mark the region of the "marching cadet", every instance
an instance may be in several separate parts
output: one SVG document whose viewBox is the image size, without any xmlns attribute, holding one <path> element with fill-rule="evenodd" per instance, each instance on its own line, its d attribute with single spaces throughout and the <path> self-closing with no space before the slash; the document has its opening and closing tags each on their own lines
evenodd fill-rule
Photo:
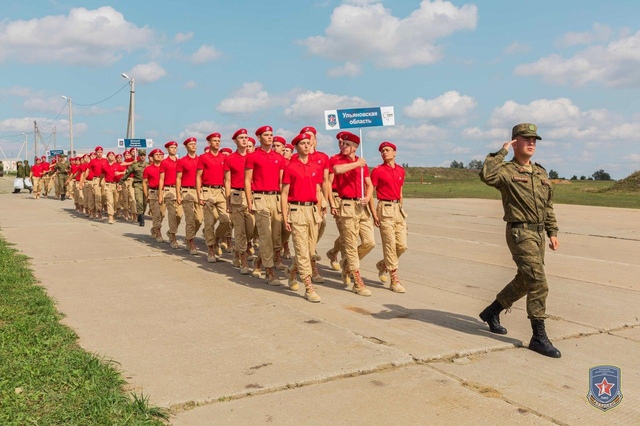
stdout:
<svg viewBox="0 0 640 426">
<path fill-rule="evenodd" d="M 249 248 L 255 226 L 255 217 L 247 211 L 248 206 L 246 195 L 244 190 L 245 168 L 247 153 L 248 140 L 247 129 L 237 129 L 232 138 L 236 144 L 238 150 L 225 158 L 224 169 L 225 192 L 227 199 L 227 212 L 230 213 L 233 226 L 235 242 L 234 249 L 234 257 L 239 259 L 240 274 L 246 275 L 250 273 L 247 260 L 249 255 Z"/>
<path fill-rule="evenodd" d="M 56 194 L 59 194 L 61 202 L 64 201 L 66 197 L 66 182 L 71 169 L 70 165 L 65 154 L 61 154 L 59 157 L 54 169 L 56 176 Z"/>
<path fill-rule="evenodd" d="M 160 172 L 160 165 L 164 158 L 164 154 L 162 150 L 158 149 L 153 149 L 150 154 L 152 158 L 152 163 L 145 168 L 143 172 L 143 189 L 145 196 L 149 203 L 151 212 L 152 220 L 151 235 L 156 241 L 161 243 L 166 242 L 162 237 L 161 231 L 162 221 L 164 217 L 164 207 L 160 202 L 159 192 Z"/>
<path fill-rule="evenodd" d="M 43 172 L 42 181 L 41 179 L 43 193 L 42 194 L 43 197 L 48 197 L 48 194 L 51 188 L 51 178 L 50 174 L 51 166 L 49 162 L 47 161 L 46 156 L 41 156 L 41 167 Z"/>
<path fill-rule="evenodd" d="M 202 208 L 198 201 L 198 196 L 196 190 L 196 180 L 198 159 L 197 150 L 197 140 L 194 136 L 186 139 L 183 143 L 187 151 L 187 155 L 178 160 L 176 168 L 177 175 L 176 180 L 176 203 L 183 206 L 185 222 L 185 229 L 186 247 L 192 255 L 198 255 L 198 251 L 195 242 L 195 237 L 202 224 L 203 218 Z"/>
<path fill-rule="evenodd" d="M 32 166 L 30 178 L 32 182 L 33 192 L 33 199 L 40 199 L 40 193 L 42 190 L 42 184 L 43 172 L 41 162 L 42 161 L 40 157 L 35 157 L 35 164 Z"/>
<path fill-rule="evenodd" d="M 536 149 L 537 140 L 541 139 L 534 124 L 522 123 L 512 128 L 512 141 L 504 143 L 500 150 L 487 156 L 480 174 L 481 180 L 490 186 L 497 188 L 501 193 L 506 225 L 506 238 L 508 247 L 517 266 L 517 273 L 514 279 L 497 294 L 496 300 L 480 313 L 480 318 L 488 324 L 492 333 L 506 334 L 507 330 L 499 323 L 499 313 L 510 308 L 514 302 L 527 295 L 527 313 L 531 323 L 533 334 L 528 348 L 548 357 L 560 358 L 562 353 L 551 344 L 546 333 L 545 326 L 548 286 L 544 270 L 545 232 L 549 238 L 549 247 L 553 250 L 557 250 L 559 246 L 557 235 L 558 228 L 552 202 L 553 190 L 546 170 L 540 165 L 531 161 Z M 509 149 L 513 147 L 514 157 L 511 161 L 504 161 Z"/>
<path fill-rule="evenodd" d="M 74 202 L 76 206 L 76 211 L 82 214 L 84 206 L 84 196 L 83 192 L 80 187 L 80 181 L 83 173 L 82 166 L 82 157 L 75 157 L 76 168 L 72 173 L 72 175 L 68 178 L 73 180 L 73 188 Z"/>
<path fill-rule="evenodd" d="M 326 254 L 331 266 L 334 271 L 341 271 L 342 269 L 341 265 L 337 257 L 340 252 L 342 260 L 346 259 L 346 254 L 344 250 L 343 236 L 344 234 L 341 227 L 341 223 L 339 215 L 333 215 L 338 231 L 338 236 L 334 241 L 334 245 Z M 339 180 L 339 176 L 330 172 L 329 177 L 331 192 L 330 199 L 332 201 L 331 205 L 338 206 L 340 205 L 340 200 L 338 192 Z M 338 140 L 339 151 L 341 151 L 343 142 L 342 136 L 345 132 L 339 132 L 336 136 L 337 142 Z M 329 159 L 329 164 L 341 155 L 341 152 L 340 152 Z"/>
<path fill-rule="evenodd" d="M 309 158 L 312 145 L 308 133 L 301 133 L 292 140 L 292 144 L 297 148 L 298 156 L 292 159 L 284 171 L 282 182 L 281 207 L 283 214 L 284 225 L 292 234 L 295 252 L 293 264 L 289 269 L 289 286 L 291 290 L 297 291 L 299 287 L 296 277 L 296 271 L 300 275 L 305 287 L 305 299 L 316 304 L 322 300 L 317 294 L 312 283 L 312 277 L 315 273 L 311 265 L 316 261 L 312 259 L 317 241 L 319 224 L 322 220 L 322 193 L 323 173 L 320 167 Z"/>
<path fill-rule="evenodd" d="M 93 178 L 89 165 L 93 153 L 89 154 L 85 154 L 83 157 L 83 163 L 79 169 L 81 176 L 79 187 L 83 194 L 83 207 L 84 213 L 86 217 L 91 217 L 91 210 L 93 205 L 93 201 L 91 199 L 91 184 L 89 183 Z"/>
<path fill-rule="evenodd" d="M 93 201 L 93 205 L 91 206 L 92 212 L 92 216 L 100 220 L 102 219 L 103 204 L 102 197 L 103 193 L 102 189 L 103 173 L 103 167 L 107 160 L 103 158 L 103 149 L 101 146 L 97 146 L 94 151 L 96 153 L 96 157 L 89 162 L 89 168 L 93 177 L 91 180 L 91 186 L 92 190 L 90 202 Z"/>
<path fill-rule="evenodd" d="M 104 194 L 107 201 L 107 206 L 108 224 L 113 224 L 118 194 L 117 182 L 119 179 L 116 175 L 116 173 L 119 169 L 119 165 L 116 161 L 116 156 L 114 152 L 110 151 L 107 155 L 107 163 L 103 165 L 102 173 L 104 176 L 105 185 Z"/>
<path fill-rule="evenodd" d="M 146 209 L 146 201 L 143 190 L 143 173 L 146 166 L 146 149 L 138 149 L 136 161 L 129 166 L 125 171 L 122 177 L 118 182 L 121 186 L 126 181 L 130 174 L 132 174 L 132 189 L 133 189 L 136 206 L 137 221 L 140 227 L 145 225 L 144 217 L 144 213 Z"/>
<path fill-rule="evenodd" d="M 285 144 L 285 146 L 283 150 L 283 155 L 288 162 L 291 158 L 293 154 L 294 149 L 293 145 L 289 144 Z"/>
<path fill-rule="evenodd" d="M 398 277 L 399 257 L 407 250 L 407 236 L 406 215 L 403 209 L 403 200 L 402 187 L 404 183 L 405 175 L 405 169 L 395 163 L 396 147 L 393 143 L 385 141 L 380 144 L 379 149 L 383 163 L 372 170 L 371 177 L 372 184 L 376 190 L 376 196 L 378 200 L 377 208 L 374 212 L 374 223 L 379 228 L 382 242 L 383 259 L 376 264 L 378 271 L 379 278 L 383 283 L 387 282 L 387 272 L 391 277 L 390 290 L 399 293 L 406 293 Z"/>
<path fill-rule="evenodd" d="M 340 156 L 333 158 L 330 167 L 330 173 L 340 175 L 338 190 L 341 205 L 331 205 L 333 215 L 339 215 L 344 236 L 344 242 L 346 257 L 342 265 L 342 279 L 344 284 L 348 286 L 350 279 L 348 274 L 353 274 L 354 282 L 352 292 L 362 296 L 371 296 L 371 291 L 365 286 L 360 273 L 360 262 L 375 246 L 373 229 L 374 225 L 371 211 L 373 211 L 372 199 L 373 188 L 365 160 L 355 155 L 361 139 L 355 134 L 348 132 L 343 132 L 342 136 L 343 142 Z M 358 237 L 362 241 L 358 245 Z M 364 189 L 361 185 L 364 180 Z"/>
<path fill-rule="evenodd" d="M 260 149 L 257 149 L 247 157 L 245 168 L 245 193 L 248 205 L 248 211 L 255 214 L 260 244 L 260 262 L 256 261 L 254 268 L 254 276 L 260 277 L 260 263 L 265 266 L 266 273 L 265 278 L 267 283 L 274 286 L 281 285 L 280 281 L 276 279 L 274 269 L 278 263 L 280 255 L 282 218 L 281 205 L 279 201 L 281 180 L 284 167 L 284 157 L 272 149 L 273 139 L 273 132 L 271 126 L 262 126 L 256 130 L 255 134 L 260 139 Z"/>
<path fill-rule="evenodd" d="M 226 156 L 219 152 L 221 137 L 220 133 L 215 132 L 207 135 L 210 151 L 198 157 L 196 181 L 196 191 L 198 195 L 198 202 L 202 207 L 204 219 L 204 231 L 206 244 L 208 248 L 207 261 L 214 264 L 222 254 L 222 249 L 227 250 L 225 238 L 230 226 L 230 219 L 227 213 L 227 201 L 224 190 L 224 163 Z M 218 221 L 218 228 L 213 228 Z M 220 249 L 219 241 L 223 242 Z"/>
<path fill-rule="evenodd" d="M 291 255 L 289 245 L 289 241 L 291 237 L 291 232 L 284 226 L 282 226 L 281 242 L 282 244 L 282 259 L 291 259 Z M 273 144 L 274 148 L 273 149 L 284 156 L 286 149 L 287 144 L 285 138 L 281 136 L 277 135 L 273 137 Z M 289 164 L 291 156 L 290 154 L 287 159 L 285 155 L 285 168 Z M 293 145 L 287 145 L 289 146 L 293 149 Z"/>
<path fill-rule="evenodd" d="M 178 162 L 177 153 L 178 143 L 174 141 L 169 141 L 164 145 L 169 155 L 160 163 L 159 199 L 159 203 L 164 205 L 166 210 L 168 221 L 168 229 L 167 234 L 171 247 L 175 249 L 179 248 L 176 236 L 177 230 L 183 216 L 183 212 L 182 205 L 177 203 L 176 191 L 177 163 Z"/>
</svg>

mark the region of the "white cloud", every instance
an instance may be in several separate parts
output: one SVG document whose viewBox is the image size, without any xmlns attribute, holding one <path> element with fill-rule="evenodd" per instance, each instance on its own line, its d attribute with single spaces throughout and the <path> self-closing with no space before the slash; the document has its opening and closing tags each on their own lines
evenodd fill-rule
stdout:
<svg viewBox="0 0 640 426">
<path fill-rule="evenodd" d="M 327 75 L 330 77 L 351 76 L 356 76 L 362 73 L 361 67 L 359 65 L 352 62 L 347 62 L 342 66 L 332 68 L 327 71 Z"/>
<path fill-rule="evenodd" d="M 34 129 L 34 120 L 38 123 L 43 137 L 47 137 L 48 133 L 45 129 L 53 129 L 55 125 L 58 135 L 68 134 L 69 130 L 69 121 L 65 119 L 52 120 L 49 118 L 40 117 L 36 118 L 32 117 L 25 118 L 10 118 L 0 121 L 0 132 L 23 133 L 28 133 L 31 142 Z M 73 127 L 74 131 L 74 135 L 82 135 L 88 128 L 88 124 L 74 121 Z"/>
<path fill-rule="evenodd" d="M 436 44 L 437 40 L 462 30 L 475 30 L 477 22 L 477 7 L 473 5 L 465 5 L 459 8 L 446 1 L 436 1 L 422 0 L 419 8 L 403 19 L 396 17 L 378 1 L 353 1 L 340 5 L 333 11 L 330 24 L 325 31 L 325 35 L 310 37 L 299 42 L 307 47 L 312 54 L 339 61 L 352 61 L 356 62 L 371 59 L 378 67 L 391 68 L 405 68 L 417 65 L 429 64 L 438 61 L 442 55 L 442 48 Z"/>
<path fill-rule="evenodd" d="M 193 38 L 194 34 L 193 32 L 188 32 L 184 33 L 177 33 L 174 37 L 174 42 L 178 43 L 182 43 L 187 41 Z"/>
<path fill-rule="evenodd" d="M 563 35 L 556 43 L 559 47 L 569 47 L 582 44 L 591 44 L 595 42 L 605 42 L 609 40 L 612 34 L 612 30 L 609 26 L 597 23 L 594 23 L 590 32 L 570 32 Z"/>
<path fill-rule="evenodd" d="M 530 50 L 530 46 L 526 44 L 515 41 L 508 46 L 504 49 L 503 53 L 511 55 L 511 54 L 528 53 Z"/>
<path fill-rule="evenodd" d="M 456 91 L 449 91 L 433 99 L 426 100 L 420 97 L 413 100 L 412 104 L 404 109 L 404 113 L 411 118 L 419 118 L 439 121 L 456 120 L 463 120 L 474 110 L 477 105 L 476 101 L 472 96 L 462 95 Z"/>
<path fill-rule="evenodd" d="M 370 105 L 368 101 L 358 97 L 343 96 L 334 94 L 330 94 L 319 91 L 307 91 L 297 95 L 292 105 L 285 109 L 285 115 L 293 118 L 310 119 L 323 119 L 325 110 L 332 109 L 341 109 L 365 107 Z"/>
<path fill-rule="evenodd" d="M 94 10 L 79 8 L 71 9 L 68 15 L 47 16 L 43 18 L 35 18 L 27 21 L 21 20 L 0 23 L 0 61 L 11 60 L 28 63 L 42 63 L 61 62 L 67 64 L 92 65 L 109 65 L 118 61 L 124 53 L 147 48 L 154 40 L 154 32 L 147 27 L 139 27 L 127 21 L 121 13 L 108 5 Z"/>
<path fill-rule="evenodd" d="M 67 101 L 59 96 L 57 97 L 51 97 L 47 98 L 37 97 L 30 97 L 23 102 L 23 106 L 26 110 L 31 111 L 36 111 L 47 112 L 55 114 L 59 113 L 66 105 Z"/>
<path fill-rule="evenodd" d="M 200 151 L 202 151 L 207 144 L 205 137 L 212 132 L 219 132 L 222 136 L 222 146 L 229 146 L 233 148 L 234 144 L 231 140 L 231 137 L 235 131 L 240 127 L 234 123 L 221 124 L 214 121 L 206 120 L 188 124 L 184 130 L 179 135 L 177 141 L 180 147 L 185 139 L 189 137 L 196 137 Z"/>
<path fill-rule="evenodd" d="M 273 95 L 264 90 L 262 84 L 258 82 L 251 82 L 242 84 L 241 88 L 234 92 L 232 97 L 226 98 L 221 101 L 216 108 L 217 111 L 229 114 L 245 114 L 264 109 L 285 105 L 287 101 L 285 98 Z"/>
<path fill-rule="evenodd" d="M 620 38 L 605 45 L 599 44 L 590 46 L 570 57 L 566 58 L 556 53 L 542 58 L 534 62 L 517 66 L 514 71 L 516 75 L 527 76 L 541 76 L 545 81 L 555 84 L 572 84 L 578 86 L 596 82 L 608 87 L 640 87 L 640 73 L 636 72 L 640 64 L 640 30 L 634 34 Z"/>
<path fill-rule="evenodd" d="M 192 89 L 196 87 L 197 85 L 195 81 L 191 80 L 185 83 L 183 87 L 186 89 Z"/>
<path fill-rule="evenodd" d="M 142 84 L 154 82 L 163 77 L 167 74 L 166 70 L 156 62 L 151 62 L 144 64 L 139 64 L 135 66 L 130 70 L 125 73 L 136 80 L 136 82 Z"/>
<path fill-rule="evenodd" d="M 195 53 L 191 55 L 190 59 L 192 63 L 196 64 L 200 64 L 213 61 L 221 56 L 221 52 L 217 50 L 214 46 L 210 45 L 202 45 Z"/>
</svg>

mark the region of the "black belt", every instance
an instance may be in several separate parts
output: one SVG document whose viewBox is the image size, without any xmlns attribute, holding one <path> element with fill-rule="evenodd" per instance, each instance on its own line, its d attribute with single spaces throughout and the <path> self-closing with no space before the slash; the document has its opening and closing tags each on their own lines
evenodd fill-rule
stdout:
<svg viewBox="0 0 640 426">
<path fill-rule="evenodd" d="M 357 201 L 361 199 L 360 198 L 356 198 L 344 197 L 339 197 L 343 200 Z"/>
<path fill-rule="evenodd" d="M 400 200 L 389 200 L 379 199 L 380 202 L 398 203 L 399 203 Z"/>
<path fill-rule="evenodd" d="M 305 202 L 293 201 L 289 201 L 289 204 L 304 206 L 313 206 L 317 204 L 317 202 Z"/>
<path fill-rule="evenodd" d="M 511 228 L 527 229 L 533 231 L 540 232 L 544 231 L 544 224 L 535 224 L 520 222 L 511 222 L 507 224 Z"/>
<path fill-rule="evenodd" d="M 202 185 L 202 188 L 204 188 L 219 189 L 224 188 L 220 185 Z"/>
<path fill-rule="evenodd" d="M 149 187 L 150 190 L 158 190 L 158 187 Z"/>
<path fill-rule="evenodd" d="M 185 186 L 181 185 L 181 189 L 195 189 L 195 187 L 193 186 Z"/>
<path fill-rule="evenodd" d="M 278 191 L 253 191 L 253 193 L 269 195 L 275 195 L 281 193 Z"/>
<path fill-rule="evenodd" d="M 244 191 L 244 188 L 237 188 L 231 187 L 232 190 L 240 191 Z"/>
<path fill-rule="evenodd" d="M 175 185 L 165 185 L 164 184 L 163 189 L 166 188 L 175 188 Z"/>
</svg>

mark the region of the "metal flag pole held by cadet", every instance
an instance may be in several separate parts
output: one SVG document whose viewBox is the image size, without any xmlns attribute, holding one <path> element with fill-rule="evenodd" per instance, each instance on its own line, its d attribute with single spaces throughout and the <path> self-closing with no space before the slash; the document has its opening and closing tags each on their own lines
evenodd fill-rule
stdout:
<svg viewBox="0 0 640 426">
<path fill-rule="evenodd" d="M 364 183 L 364 166 L 360 166 L 361 172 L 361 194 L 362 194 L 361 198 L 363 199 L 365 198 Z M 363 145 L 363 143 L 362 128 L 359 128 L 360 145 L 361 153 L 361 158 L 364 158 Z"/>
</svg>

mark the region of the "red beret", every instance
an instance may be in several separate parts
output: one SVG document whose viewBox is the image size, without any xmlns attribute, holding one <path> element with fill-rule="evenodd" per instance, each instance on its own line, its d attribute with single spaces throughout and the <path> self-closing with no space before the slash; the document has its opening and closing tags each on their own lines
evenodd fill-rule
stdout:
<svg viewBox="0 0 640 426">
<path fill-rule="evenodd" d="M 83 158 L 89 158 L 90 156 L 90 154 L 84 154 Z"/>
<path fill-rule="evenodd" d="M 258 136 L 259 136 L 263 133 L 269 131 L 273 131 L 272 127 L 268 126 L 262 126 L 255 131 L 255 135 Z"/>
<path fill-rule="evenodd" d="M 157 149 L 153 149 L 150 153 L 149 156 L 151 157 L 158 153 L 162 154 L 163 156 L 164 154 L 164 153 L 161 149 L 155 148 Z"/>
<path fill-rule="evenodd" d="M 278 135 L 273 137 L 273 142 L 279 142 L 283 144 L 283 145 L 286 144 L 286 140 L 281 136 Z"/>
<path fill-rule="evenodd" d="M 343 131 L 336 133 L 336 139 L 338 139 L 338 140 L 343 138 L 343 135 L 346 133 Z"/>
<path fill-rule="evenodd" d="M 219 150 L 220 153 L 226 153 L 230 154 L 233 153 L 232 149 L 227 147 L 224 147 Z"/>
<path fill-rule="evenodd" d="M 242 129 L 238 129 L 234 134 L 233 133 L 232 140 L 235 140 L 239 135 L 244 134 L 248 134 L 247 130 L 243 128 L 240 128 Z"/>
<path fill-rule="evenodd" d="M 125 156 L 132 156 L 131 152 L 128 150 L 127 149 L 124 153 Z"/>
<path fill-rule="evenodd" d="M 250 141 L 255 147 L 256 141 L 253 137 L 251 137 L 249 136 L 248 139 L 249 143 Z"/>
<path fill-rule="evenodd" d="M 206 138 L 207 141 L 212 138 L 217 137 L 217 138 L 221 138 L 221 134 L 216 132 L 209 134 Z"/>
<path fill-rule="evenodd" d="M 95 152 L 102 151 L 103 151 L 103 148 L 101 146 L 97 146 L 94 150 Z"/>
<path fill-rule="evenodd" d="M 197 142 L 197 139 L 194 137 L 189 137 L 191 138 L 187 138 L 182 144 L 186 146 L 188 143 L 193 142 Z"/>
<path fill-rule="evenodd" d="M 358 145 L 360 144 L 360 138 L 356 135 L 350 132 L 342 132 L 341 138 L 344 140 L 352 142 Z"/>
<path fill-rule="evenodd" d="M 206 152 L 210 152 L 211 149 L 210 146 L 206 146 L 206 148 L 205 146 L 203 152 L 208 153 Z"/>
<path fill-rule="evenodd" d="M 287 144 L 286 143 L 285 148 L 291 149 L 292 151 L 294 150 L 294 146 L 291 144 Z"/>
<path fill-rule="evenodd" d="M 301 133 L 309 132 L 314 134 L 315 136 L 317 133 L 315 128 L 311 126 L 307 126 L 300 130 L 300 134 Z"/>
<path fill-rule="evenodd" d="M 292 143 L 293 146 L 295 146 L 301 141 L 305 139 L 310 139 L 310 138 L 306 132 L 305 133 L 301 133 L 294 137 L 294 138 L 291 143 Z"/>
<path fill-rule="evenodd" d="M 41 158 L 42 160 L 46 160 L 46 156 L 43 155 Z"/>
<path fill-rule="evenodd" d="M 52 165 L 57 163 L 57 160 L 54 158 L 51 162 Z"/>
<path fill-rule="evenodd" d="M 42 161 L 40 157 L 36 157 L 35 160 L 36 161 Z"/>
<path fill-rule="evenodd" d="M 123 156 L 123 154 L 119 153 L 117 155 L 116 153 L 116 158 L 120 157 L 121 159 Z"/>
<path fill-rule="evenodd" d="M 111 155 L 111 154 L 115 155 L 116 154 L 112 151 L 109 151 L 107 154 L 107 156 Z"/>
<path fill-rule="evenodd" d="M 386 141 L 385 141 L 381 143 L 379 147 L 379 151 L 381 152 L 383 148 L 387 147 L 391 147 L 395 152 L 397 150 L 396 145 L 393 144 L 393 143 Z"/>
<path fill-rule="evenodd" d="M 167 148 L 171 147 L 172 146 L 176 146 L 177 148 L 178 144 L 176 141 L 170 141 L 166 143 L 165 143 L 164 147 Z"/>
</svg>

